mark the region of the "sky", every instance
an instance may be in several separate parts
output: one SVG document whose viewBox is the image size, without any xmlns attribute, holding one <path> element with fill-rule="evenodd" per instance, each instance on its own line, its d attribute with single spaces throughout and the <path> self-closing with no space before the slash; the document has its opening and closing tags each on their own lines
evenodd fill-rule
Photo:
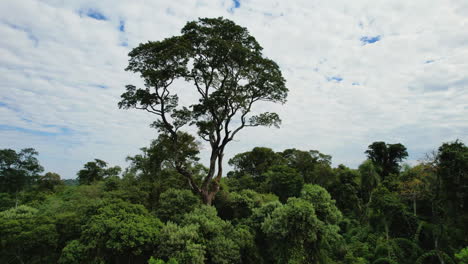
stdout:
<svg viewBox="0 0 468 264">
<path fill-rule="evenodd" d="M 59 173 L 64 178 L 74 178 L 83 164 L 96 158 L 126 168 L 126 156 L 137 154 L 159 134 L 148 126 L 156 117 L 140 110 L 119 110 L 117 104 L 126 84 L 142 83 L 137 75 L 124 71 L 128 61 L 128 52 L 142 42 L 161 40 L 179 34 L 185 23 L 203 17 L 225 17 L 248 29 L 264 49 L 263 54 L 278 63 L 286 80 L 290 92 L 285 105 L 263 104 L 258 110 L 277 111 L 283 120 L 281 128 L 250 128 L 243 130 L 227 148 L 225 159 L 258 146 L 270 147 L 277 151 L 292 148 L 307 150 L 314 149 L 333 156 L 333 165 L 343 164 L 355 168 L 366 158 L 364 152 L 373 141 L 404 144 L 409 152 L 408 162 L 413 164 L 444 143 L 459 139 L 468 144 L 468 0 L 396 0 L 386 1 L 364 0 L 292 1 L 258 0 L 207 0 L 187 1 L 138 0 L 130 1 L 105 0 L 95 1 L 27 0 L 1 0 L 0 6 L 0 148 L 20 149 L 33 146 L 39 153 L 39 159 L 45 170 Z M 207 146 L 202 148 L 202 161 L 206 161 Z"/>
</svg>

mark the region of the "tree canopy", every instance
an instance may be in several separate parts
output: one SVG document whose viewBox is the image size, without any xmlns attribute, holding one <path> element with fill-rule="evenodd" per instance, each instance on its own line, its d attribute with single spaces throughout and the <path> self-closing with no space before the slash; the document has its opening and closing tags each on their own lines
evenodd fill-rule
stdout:
<svg viewBox="0 0 468 264">
<path fill-rule="evenodd" d="M 196 126 L 198 136 L 210 145 L 211 151 L 208 172 L 200 184 L 195 181 L 189 167 L 186 163 L 184 153 L 175 152 L 174 164 L 177 171 L 188 178 L 192 189 L 199 193 L 205 203 L 210 204 L 219 189 L 219 184 L 223 173 L 222 166 L 225 147 L 244 127 L 267 126 L 279 126 L 281 118 L 275 113 L 266 112 L 253 114 L 253 106 L 260 101 L 279 103 L 285 103 L 288 90 L 278 65 L 274 61 L 263 56 L 260 44 L 249 34 L 248 30 L 227 19 L 221 18 L 203 18 L 196 21 L 188 22 L 182 30 L 181 35 L 141 44 L 129 53 L 130 59 L 126 70 L 138 73 L 144 82 L 144 87 L 138 88 L 134 85 L 128 85 L 119 104 L 119 108 L 134 108 L 144 110 L 159 117 L 152 125 L 168 137 L 171 144 L 180 146 L 185 133 L 180 130 L 186 126 Z M 176 80 L 183 80 L 191 84 L 198 97 L 191 105 L 179 105 L 179 96 L 173 87 Z"/>
</svg>

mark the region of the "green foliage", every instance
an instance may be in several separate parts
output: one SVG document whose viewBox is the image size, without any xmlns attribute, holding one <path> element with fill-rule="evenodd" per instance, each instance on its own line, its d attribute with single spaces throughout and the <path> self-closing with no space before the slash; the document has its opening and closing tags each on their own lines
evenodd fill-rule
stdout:
<svg viewBox="0 0 468 264">
<path fill-rule="evenodd" d="M 60 261 L 63 263 L 73 262 L 75 258 L 80 261 L 90 262 L 95 261 L 116 262 L 121 258 L 127 258 L 130 256 L 149 256 L 151 254 L 153 246 L 156 243 L 162 224 L 158 219 L 150 215 L 143 206 L 131 204 L 120 200 L 109 200 L 103 202 L 95 212 L 86 222 L 82 227 L 82 231 L 79 240 L 72 241 L 65 249 Z"/>
<path fill-rule="evenodd" d="M 166 221 L 180 222 L 183 215 L 190 212 L 195 208 L 201 204 L 200 198 L 196 196 L 189 190 L 185 190 L 169 189 L 160 195 L 160 202 L 158 208 L 156 209 L 156 213 L 161 220 Z"/>
<path fill-rule="evenodd" d="M 49 262 L 55 257 L 54 253 L 48 251 L 56 245 L 58 236 L 54 226 L 50 218 L 45 216 L 41 215 L 38 209 L 33 208 L 23 205 L 14 208 L 0 212 L 0 239 L 1 251 L 0 262 L 6 263 L 13 259 L 21 263 L 45 263 Z"/>
<path fill-rule="evenodd" d="M 200 240 L 197 226 L 193 225 L 179 226 L 176 224 L 168 222 L 161 230 L 158 240 L 158 245 L 157 256 L 163 258 L 173 258 L 182 264 L 187 264 L 191 263 L 196 264 L 203 264 L 205 260 L 205 247 L 197 241 Z"/>
<path fill-rule="evenodd" d="M 221 218 L 231 220 L 238 221 L 242 219 L 246 218 L 252 215 L 253 211 L 261 206 L 266 203 L 273 201 L 277 201 L 278 197 L 272 194 L 260 194 L 252 190 L 243 190 L 239 192 L 220 192 L 218 197 L 217 197 L 215 205 Z"/>
<path fill-rule="evenodd" d="M 419 257 L 415 263 L 416 264 L 422 264 L 427 262 L 424 262 L 431 258 L 433 259 L 442 260 L 443 260 L 444 263 L 451 264 L 455 264 L 455 263 L 451 258 L 449 255 L 444 252 L 437 250 L 432 250 L 430 251 L 425 253 Z"/>
<path fill-rule="evenodd" d="M 282 164 L 286 162 L 280 155 L 269 148 L 257 147 L 250 151 L 238 154 L 229 160 L 228 164 L 234 168 L 234 170 L 228 173 L 229 184 L 233 190 L 239 191 L 245 189 L 250 189 L 262 192 L 266 189 L 265 183 L 266 181 L 265 173 L 274 165 Z"/>
<path fill-rule="evenodd" d="M 56 187 L 63 185 L 58 175 L 51 173 L 36 177 L 36 184 L 17 193 L 0 193 L 0 200 L 4 211 L 0 213 L 0 262 L 27 263 L 121 263 L 130 260 L 134 263 L 348 263 L 356 264 L 371 263 L 397 263 L 402 264 L 452 262 L 451 254 L 461 263 L 465 262 L 465 251 L 458 246 L 463 243 L 463 221 L 451 218 L 454 202 L 462 196 L 447 195 L 447 189 L 464 163 L 463 148 L 453 143 L 442 145 L 435 162 L 405 167 L 400 174 L 389 174 L 381 184 L 374 163 L 366 160 L 357 171 L 341 165 L 331 171 L 331 180 L 325 185 L 303 184 L 304 177 L 318 181 L 329 174 L 308 174 L 320 165 L 329 166 L 325 157 L 320 162 L 320 154 L 292 149 L 276 153 L 268 149 L 260 148 L 236 156 L 234 170 L 216 197 L 215 207 L 201 206 L 200 199 L 185 187 L 185 178 L 172 168 L 175 164 L 170 156 L 157 150 L 171 151 L 164 148 L 162 141 L 155 141 L 151 148 L 144 149 L 143 154 L 131 158 L 131 165 L 122 178 L 110 175 L 89 185 Z M 207 169 L 196 164 L 195 158 L 187 165 L 200 182 Z M 413 205 L 415 200 L 418 204 L 417 214 L 410 211 L 408 205 Z M 285 204 L 280 203 L 277 196 L 267 191 L 275 191 Z M 459 209 L 459 218 L 463 219 L 467 216 Z M 244 189 L 250 186 L 259 191 Z M 24 205 L 13 208 L 17 202 Z"/>
<path fill-rule="evenodd" d="M 48 191 L 53 191 L 56 186 L 64 185 L 59 174 L 51 172 L 48 172 L 44 175 L 39 177 L 38 180 L 38 186 L 41 190 Z"/>
<path fill-rule="evenodd" d="M 359 167 L 359 171 L 361 178 L 360 185 L 361 189 L 364 193 L 364 200 L 367 202 L 370 198 L 370 194 L 373 190 L 375 188 L 380 184 L 381 180 L 376 168 L 375 167 L 371 160 L 365 160 Z"/>
<path fill-rule="evenodd" d="M 17 153 L 15 150 L 9 149 L 0 149 L 0 192 L 17 193 L 32 184 L 43 170 L 43 168 L 35 156 L 39 153 L 32 148 L 26 148 Z"/>
<path fill-rule="evenodd" d="M 443 189 L 443 194 L 444 198 L 447 202 L 446 204 L 450 210 L 450 216 L 456 219 L 458 215 L 458 212 L 465 210 L 468 200 L 468 146 L 458 140 L 450 143 L 444 143 L 438 150 L 436 163 L 438 168 L 437 173 L 441 182 L 441 186 Z M 465 222 L 465 227 L 468 227 Z"/>
<path fill-rule="evenodd" d="M 329 168 L 331 164 L 331 156 L 323 154 L 316 150 L 307 151 L 303 151 L 295 149 L 287 149 L 279 154 L 284 157 L 288 166 L 297 170 L 301 174 L 304 179 L 306 183 L 322 184 L 327 185 L 328 181 L 322 178 L 329 176 L 324 173 L 324 169 Z"/>
<path fill-rule="evenodd" d="M 318 218 L 322 221 L 326 223 L 333 224 L 337 224 L 342 220 L 342 215 L 338 208 L 335 205 L 335 200 L 331 199 L 331 197 L 327 190 L 320 186 L 317 185 L 305 184 L 301 192 L 301 198 L 310 202 L 314 206 L 315 212 Z"/>
<path fill-rule="evenodd" d="M 32 170 L 19 172 L 29 180 L 19 190 L 4 188 L 0 195 L 0 263 L 172 263 L 224 263 L 300 263 L 359 264 L 468 263 L 466 232 L 468 215 L 460 204 L 466 203 L 463 185 L 465 180 L 466 146 L 458 141 L 442 144 L 434 159 L 414 166 L 405 165 L 400 172 L 387 174 L 381 182 L 376 164 L 369 160 L 362 163 L 357 170 L 340 165 L 336 168 L 330 168 L 330 158 L 316 151 L 302 151 L 294 149 L 276 152 L 266 148 L 258 148 L 235 156 L 231 161 L 234 171 L 220 181 L 214 206 L 203 205 L 199 196 L 186 186 L 188 178 L 173 168 L 184 160 L 195 184 L 201 184 L 209 169 L 197 163 L 197 145 L 192 137 L 187 134 L 185 143 L 177 150 L 161 136 L 140 154 L 130 158 L 131 164 L 120 179 L 116 174 L 118 169 L 108 171 L 104 163 L 96 161 L 94 165 L 87 168 L 89 173 L 99 172 L 86 184 L 72 186 L 65 184 L 56 173 L 39 174 L 34 152 L 28 151 L 22 157 Z M 15 156 L 13 151 L 3 151 L 4 161 Z M 177 162 L 178 155 L 188 155 Z"/>
<path fill-rule="evenodd" d="M 274 245 L 271 252 L 280 263 L 313 263 L 322 258 L 322 254 L 340 239 L 338 226 L 322 221 L 317 216 L 313 204 L 306 200 L 298 198 L 290 198 L 285 205 L 277 208 L 272 212 L 270 217 L 267 217 L 262 225 L 262 231 L 271 239 L 275 241 Z"/>
<path fill-rule="evenodd" d="M 107 177 L 118 176 L 121 170 L 119 166 L 107 168 L 107 163 L 99 159 L 95 159 L 95 161 L 89 162 L 84 165 L 84 168 L 77 173 L 77 178 L 80 184 L 91 184 L 94 182 L 102 180 Z"/>
<path fill-rule="evenodd" d="M 384 178 L 392 173 L 397 174 L 399 171 L 399 163 L 407 157 L 408 153 L 405 146 L 399 143 L 395 144 L 387 144 L 384 142 L 375 142 L 368 146 L 368 150 L 365 151 L 368 157 L 379 170 L 379 174 Z"/>
<path fill-rule="evenodd" d="M 329 188 L 329 190 L 333 198 L 337 201 L 337 205 L 340 210 L 347 215 L 352 215 L 356 217 L 362 215 L 362 200 L 360 196 L 360 190 L 359 186 L 360 176 L 358 171 L 350 169 L 343 165 L 339 165 L 334 171 L 337 181 L 332 184 Z"/>
<path fill-rule="evenodd" d="M 371 264 L 398 264 L 397 262 L 389 258 L 380 258 L 376 260 Z"/>
<path fill-rule="evenodd" d="M 371 201 L 369 205 L 370 211 L 370 218 L 376 220 L 378 224 L 374 225 L 378 228 L 383 228 L 387 236 L 389 235 L 391 225 L 393 220 L 405 213 L 406 208 L 397 195 L 397 194 L 390 192 L 386 187 L 380 186 L 372 192 Z"/>
<path fill-rule="evenodd" d="M 460 252 L 459 252 L 455 254 L 455 258 L 457 259 L 458 263 L 463 264 L 468 264 L 468 247 L 466 247 L 462 249 L 461 248 Z"/>
<path fill-rule="evenodd" d="M 63 264 L 77 264 L 84 263 L 86 260 L 86 253 L 89 249 L 77 240 L 72 240 L 66 245 L 62 251 L 62 253 L 59 260 L 58 259 L 58 263 Z"/>
<path fill-rule="evenodd" d="M 168 153 L 174 156 L 175 167 L 178 172 L 188 178 L 189 186 L 201 195 L 205 204 L 211 204 L 214 197 L 219 190 L 219 183 L 222 176 L 222 160 L 225 147 L 239 131 L 246 127 L 267 126 L 279 126 L 281 121 L 277 113 L 265 112 L 252 116 L 252 107 L 260 101 L 285 103 L 288 91 L 278 65 L 273 61 L 263 56 L 261 46 L 249 33 L 247 29 L 237 25 L 232 21 L 221 18 L 201 18 L 197 21 L 188 22 L 181 31 L 181 35 L 158 41 L 141 44 L 129 53 L 130 59 L 126 70 L 139 74 L 144 81 L 145 87 L 140 89 L 133 85 L 127 85 L 118 106 L 125 109 L 133 108 L 145 110 L 157 116 L 157 120 L 151 126 L 158 129 L 162 135 L 167 137 L 170 148 L 176 151 Z M 187 145 L 188 134 L 179 130 L 187 126 L 194 126 L 200 138 L 210 143 L 211 153 L 208 171 L 201 184 L 197 183 L 187 164 L 190 156 L 180 149 Z M 174 93 L 172 83 L 179 79 L 191 84 L 198 97 L 194 105 L 179 105 L 179 95 Z"/>
<path fill-rule="evenodd" d="M 277 165 L 270 168 L 264 175 L 266 179 L 269 191 L 275 194 L 279 197 L 280 201 L 284 202 L 290 197 L 295 197 L 299 196 L 301 190 L 304 182 L 300 174 L 294 169 L 284 165 Z"/>
<path fill-rule="evenodd" d="M 166 262 L 160 259 L 155 259 L 152 257 L 151 257 L 148 262 L 148 264 L 178 264 L 178 261 L 172 258 L 170 259 Z"/>
<path fill-rule="evenodd" d="M 254 179 L 258 179 L 257 182 L 261 182 L 265 181 L 260 178 L 271 166 L 283 162 L 281 156 L 274 152 L 272 149 L 263 147 L 255 147 L 250 151 L 238 154 L 231 158 L 228 163 L 234 168 L 235 172 L 239 172 L 251 175 Z"/>
<path fill-rule="evenodd" d="M 227 162 L 234 170 L 226 173 L 223 169 L 226 147 L 243 128 L 257 126 L 278 127 L 281 121 L 277 113 L 254 111 L 259 102 L 285 103 L 288 92 L 279 65 L 263 55 L 261 46 L 246 29 L 225 18 L 202 18 L 185 24 L 180 35 L 140 44 L 130 52 L 127 70 L 140 75 L 144 86 L 127 85 L 118 107 L 140 109 L 156 115 L 156 121 L 150 125 L 160 131 L 157 138 L 138 154 L 127 158 L 131 165 L 121 174 L 120 167 L 110 167 L 102 160 L 87 162 L 74 179 L 61 180 L 60 175 L 50 172 L 44 173 L 33 148 L 18 150 L 0 149 L 0 263 L 48 263 L 77 264 L 87 263 L 180 264 L 288 263 L 339 264 L 379 264 L 468 263 L 468 147 L 459 140 L 442 144 L 434 154 L 415 166 L 400 164 L 409 156 L 405 146 L 377 141 L 366 149 L 367 159 L 356 170 L 342 165 L 332 168 L 331 157 L 316 150 L 307 151 L 291 148 L 276 152 L 269 148 L 259 147 L 236 155 Z M 176 94 L 178 81 L 189 83 L 197 97 L 190 103 L 178 97 L 192 92 Z M 202 146 L 209 146 L 209 163 L 206 167 L 199 163 Z M 185 132 L 194 131 L 198 137 Z"/>
</svg>

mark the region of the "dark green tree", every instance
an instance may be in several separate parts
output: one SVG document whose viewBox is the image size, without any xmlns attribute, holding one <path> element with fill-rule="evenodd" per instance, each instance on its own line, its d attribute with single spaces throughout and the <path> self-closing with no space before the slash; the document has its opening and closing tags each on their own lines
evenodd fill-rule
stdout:
<svg viewBox="0 0 468 264">
<path fill-rule="evenodd" d="M 59 186 L 64 184 L 59 174 L 51 172 L 48 172 L 43 175 L 39 177 L 37 182 L 40 189 L 43 190 L 53 191 L 55 187 L 55 186 Z"/>
<path fill-rule="evenodd" d="M 53 263 L 56 256 L 54 250 L 57 245 L 58 234 L 50 218 L 39 214 L 39 210 L 25 205 L 21 205 L 2 212 L 0 212 L 0 263 Z"/>
<path fill-rule="evenodd" d="M 26 148 L 17 153 L 15 150 L 9 149 L 4 149 L 0 150 L 0 192 L 17 193 L 36 181 L 43 169 L 36 157 L 39 153 L 32 148 Z"/>
<path fill-rule="evenodd" d="M 397 174 L 400 168 L 399 163 L 405 159 L 408 155 L 407 151 L 405 146 L 399 143 L 395 144 L 387 144 L 384 142 L 375 142 L 368 146 L 368 150 L 365 151 L 368 157 L 374 164 L 379 170 L 382 180 L 387 176 L 392 173 Z"/>
<path fill-rule="evenodd" d="M 390 192 L 385 186 L 380 186 L 373 191 L 372 196 L 369 207 L 370 208 L 369 212 L 371 220 L 374 220 L 376 224 L 374 225 L 378 231 L 382 227 L 387 241 L 390 239 L 390 230 L 394 220 L 401 216 L 405 214 L 406 210 L 406 206 L 402 202 L 396 193 Z"/>
<path fill-rule="evenodd" d="M 271 167 L 265 174 L 267 181 L 268 190 L 278 196 L 281 202 L 285 202 L 290 197 L 295 197 L 299 196 L 299 195 L 304 183 L 302 176 L 294 169 L 284 165 L 279 165 Z"/>
<path fill-rule="evenodd" d="M 168 190 L 162 193 L 160 199 L 159 205 L 156 210 L 157 215 L 161 220 L 166 221 L 180 222 L 184 214 L 191 212 L 195 208 L 200 205 L 200 200 L 198 196 L 196 196 L 189 190 L 168 189 Z"/>
<path fill-rule="evenodd" d="M 258 193 L 252 190 L 247 189 L 237 192 L 228 192 L 222 191 L 217 194 L 221 197 L 216 197 L 215 205 L 218 211 L 218 215 L 223 219 L 232 220 L 235 222 L 248 217 L 252 214 L 255 209 L 260 207 L 264 204 L 269 202 L 278 200 L 277 196 L 269 193 L 265 194 Z"/>
<path fill-rule="evenodd" d="M 197 184 L 187 167 L 183 156 L 175 152 L 175 167 L 179 173 L 188 178 L 192 189 L 201 195 L 204 203 L 211 204 L 215 195 L 219 190 L 219 185 L 223 172 L 222 166 L 225 147 L 244 127 L 265 126 L 279 126 L 280 120 L 276 113 L 263 113 L 251 115 L 255 103 L 261 101 L 284 103 L 288 92 L 279 67 L 275 62 L 263 56 L 262 48 L 246 29 L 229 20 L 221 18 L 204 18 L 186 24 L 182 31 L 182 35 L 172 37 L 159 41 L 141 44 L 129 53 L 130 61 L 126 70 L 138 73 L 144 80 L 145 88 L 138 88 L 133 85 L 127 85 L 127 90 L 123 95 L 118 107 L 142 109 L 157 116 L 158 120 L 151 125 L 167 135 L 173 145 L 180 145 L 181 127 L 195 125 L 200 138 L 209 143 L 211 150 L 207 175 Z M 192 84 L 199 97 L 193 104 L 186 106 L 179 106 L 179 98 L 172 86 L 175 80 L 184 80 Z"/>
<path fill-rule="evenodd" d="M 330 179 L 325 179 L 330 177 L 326 172 L 326 167 L 330 168 L 331 162 L 331 156 L 323 154 L 316 150 L 305 151 L 294 149 L 287 149 L 280 153 L 282 157 L 286 160 L 287 165 L 297 170 L 301 174 L 304 179 L 305 183 L 311 183 L 315 184 L 322 183 L 326 184 Z"/>
<path fill-rule="evenodd" d="M 148 207 L 153 210 L 159 206 L 160 198 L 161 194 L 171 188 L 180 189 L 190 189 L 190 183 L 187 184 L 188 178 L 180 174 L 175 168 L 175 162 L 184 163 L 184 166 L 193 177 L 194 183 L 199 184 L 201 176 L 206 174 L 206 168 L 197 163 L 198 159 L 198 144 L 193 136 L 184 133 L 179 136 L 179 144 L 173 144 L 169 137 L 165 134 L 159 135 L 157 139 L 153 140 L 150 146 L 141 149 L 142 153 L 131 157 L 127 157 L 127 161 L 130 161 L 130 166 L 126 170 L 124 174 L 127 178 L 133 178 L 133 185 L 138 187 L 148 193 Z M 181 158 L 177 160 L 175 154 L 176 152 Z"/>
<path fill-rule="evenodd" d="M 142 263 L 142 260 L 146 262 L 149 258 L 152 252 L 158 236 L 162 224 L 160 220 L 149 214 L 143 206 L 128 203 L 121 200 L 107 200 L 102 203 L 94 214 L 87 220 L 86 224 L 81 227 L 82 230 L 80 240 L 71 240 L 64 249 L 60 261 L 62 263 L 121 263 L 122 260 Z"/>
<path fill-rule="evenodd" d="M 437 173 L 441 181 L 444 195 L 446 200 L 447 200 L 452 212 L 452 216 L 458 215 L 463 212 L 468 214 L 468 147 L 462 142 L 457 140 L 457 141 L 449 143 L 445 143 L 438 149 L 437 160 Z"/>
<path fill-rule="evenodd" d="M 362 196 L 365 203 L 369 202 L 371 191 L 379 185 L 381 181 L 380 176 L 377 171 L 377 170 L 371 160 L 366 160 L 360 165 L 358 169 L 361 177 L 360 183 L 360 187 L 362 192 Z"/>
<path fill-rule="evenodd" d="M 234 178 L 242 181 L 242 177 L 246 177 L 251 178 L 252 182 L 252 186 L 241 186 L 241 189 L 252 187 L 254 188 L 265 182 L 264 173 L 272 166 L 281 164 L 286 162 L 279 154 L 274 152 L 272 149 L 263 147 L 255 147 L 250 151 L 242 153 L 237 154 L 229 160 L 228 164 L 234 168 L 234 171 L 229 172 L 228 175 L 229 178 Z"/>
<path fill-rule="evenodd" d="M 327 205 L 322 203 L 320 206 L 324 208 L 328 207 L 333 208 L 338 212 L 329 216 L 325 215 L 321 215 L 322 220 L 318 218 L 313 204 L 306 200 L 299 198 L 290 198 L 286 204 L 274 209 L 270 217 L 267 217 L 262 225 L 262 229 L 266 236 L 275 242 L 272 247 L 270 254 L 274 255 L 276 263 L 334 263 L 329 260 L 333 246 L 341 239 L 338 233 L 339 227 L 333 223 L 338 219 L 334 218 L 339 212 L 334 205 Z M 328 223 L 326 219 L 332 220 Z"/>
<path fill-rule="evenodd" d="M 362 212 L 362 201 L 360 197 L 359 178 L 360 176 L 358 171 L 349 168 L 341 164 L 336 168 L 334 170 L 337 180 L 334 184 L 331 185 L 329 189 L 332 196 L 337 202 L 338 208 L 345 214 L 349 216 L 360 216 Z"/>
</svg>

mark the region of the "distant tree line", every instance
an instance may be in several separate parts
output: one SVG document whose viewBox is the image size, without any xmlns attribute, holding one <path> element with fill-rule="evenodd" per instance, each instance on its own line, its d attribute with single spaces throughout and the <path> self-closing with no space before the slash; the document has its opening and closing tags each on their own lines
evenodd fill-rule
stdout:
<svg viewBox="0 0 468 264">
<path fill-rule="evenodd" d="M 292 149 L 276 152 L 269 148 L 257 147 L 247 152 L 237 154 L 228 161 L 233 169 L 220 182 L 221 187 L 211 206 L 204 205 L 200 196 L 189 187 L 187 179 L 170 164 L 172 153 L 163 152 L 162 141 L 158 139 L 138 154 L 127 158 L 131 165 L 123 171 L 118 167 L 109 167 L 106 162 L 98 159 L 86 163 L 78 173 L 76 181 L 62 180 L 58 174 L 50 172 L 44 173 L 34 149 L 25 149 L 18 152 L 10 149 L 0 149 L 0 263 L 341 263 L 467 263 L 468 253 L 467 245 L 468 213 L 466 206 L 468 191 L 468 147 L 460 141 L 445 143 L 431 156 L 414 166 L 401 163 L 408 155 L 405 147 L 400 144 L 372 143 L 365 152 L 368 157 L 356 170 L 342 165 L 332 168 L 331 157 L 315 150 L 307 151 Z M 201 181 L 208 169 L 195 161 L 189 166 L 197 181 Z"/>
</svg>

